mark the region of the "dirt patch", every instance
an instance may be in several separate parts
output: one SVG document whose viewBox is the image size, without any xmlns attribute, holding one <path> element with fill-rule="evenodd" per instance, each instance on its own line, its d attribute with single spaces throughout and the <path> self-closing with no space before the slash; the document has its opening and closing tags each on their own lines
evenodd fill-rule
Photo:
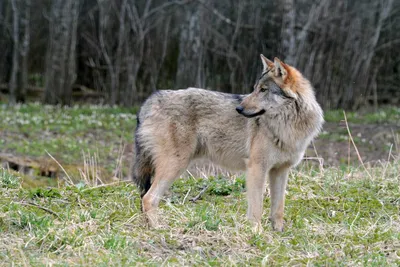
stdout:
<svg viewBox="0 0 400 267">
<path fill-rule="evenodd" d="M 59 170 L 58 166 L 53 162 L 46 159 L 36 159 L 25 156 L 26 157 L 20 157 L 10 154 L 0 153 L 0 163 L 3 168 L 9 169 L 28 175 L 32 176 L 36 174 L 36 173 L 40 176 L 53 178 L 57 177 Z"/>
<path fill-rule="evenodd" d="M 357 147 L 359 153 L 364 163 L 375 163 L 379 161 L 386 161 L 389 157 L 400 156 L 400 124 L 349 124 L 350 130 Z M 321 134 L 309 147 L 306 152 L 306 158 L 311 158 L 311 162 L 319 163 L 318 158 L 326 166 L 333 166 L 352 164 L 359 164 L 358 156 L 354 147 L 349 141 L 349 136 L 344 122 L 334 123 L 330 122 L 325 124 Z M 60 173 L 58 168 L 51 159 L 44 155 L 41 157 L 35 157 L 32 155 L 20 155 L 13 149 L 6 149 L 1 153 L 0 162 L 4 166 L 31 176 L 34 171 L 43 176 L 53 177 Z M 116 155 L 122 154 L 121 161 L 118 168 L 125 167 L 128 171 L 124 174 L 123 178 L 129 179 L 130 173 L 129 169 L 132 162 L 134 148 L 132 143 L 128 143 L 123 146 L 124 148 L 122 152 L 115 151 L 107 157 L 102 159 L 101 165 L 115 165 Z M 229 172 L 216 166 L 211 165 L 207 162 L 201 162 L 191 166 L 186 174 L 198 177 L 203 177 L 212 174 L 220 174 L 229 176 Z M 0 139 L 4 140 L 6 143 L 11 142 L 28 140 L 30 139 L 22 134 L 14 133 L 11 134 L 6 131 L 0 131 Z M 67 166 L 78 164 L 81 160 L 77 158 L 77 162 L 65 162 L 61 164 Z M 115 145 L 117 151 L 120 145 Z M 65 154 L 69 151 L 63 151 Z"/>
<path fill-rule="evenodd" d="M 349 124 L 350 131 L 359 153 L 363 162 L 373 164 L 391 159 L 400 155 L 400 125 L 390 124 Z M 305 157 L 319 165 L 321 161 L 324 166 L 335 166 L 351 164 L 357 165 L 360 164 L 357 153 L 353 145 L 349 141 L 349 136 L 344 122 L 334 123 L 330 122 L 325 124 L 321 134 L 307 149 Z M 209 175 L 218 174 L 229 176 L 231 172 L 217 166 L 212 165 L 207 161 L 198 161 L 191 165 L 188 170 L 184 175 L 193 175 L 196 177 L 201 177 Z M 130 160 L 133 158 L 133 144 L 128 144 L 124 152 L 125 159 L 127 159 L 126 164 L 130 164 Z"/>
<path fill-rule="evenodd" d="M 379 161 L 384 161 L 400 154 L 400 125 L 392 124 L 349 124 L 350 131 L 357 148 L 359 154 L 364 163 L 375 163 Z M 313 157 L 317 156 L 323 158 L 325 165 L 335 165 L 351 163 L 359 163 L 358 155 L 355 148 L 349 140 L 349 136 L 344 121 L 337 123 L 326 123 L 320 136 L 314 142 L 314 146 L 311 145 L 307 151 L 306 156 Z"/>
</svg>

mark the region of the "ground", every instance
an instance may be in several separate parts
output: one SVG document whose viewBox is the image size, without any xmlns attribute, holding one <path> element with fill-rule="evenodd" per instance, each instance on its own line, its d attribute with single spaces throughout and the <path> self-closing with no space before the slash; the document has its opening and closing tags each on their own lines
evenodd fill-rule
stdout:
<svg viewBox="0 0 400 267">
<path fill-rule="evenodd" d="M 349 136 L 342 111 L 330 111 L 325 114 L 327 122 L 322 133 L 307 152 L 306 160 L 291 173 L 287 192 L 286 223 L 284 233 L 272 232 L 267 218 L 269 198 L 265 200 L 264 229 L 263 233 L 253 233 L 246 219 L 245 177 L 241 174 L 216 173 L 214 167 L 190 169 L 185 178 L 176 181 L 161 206 L 163 228 L 156 230 L 148 229 L 140 210 L 140 198 L 135 186 L 125 179 L 129 174 L 129 163 L 132 157 L 133 130 L 135 126 L 135 109 L 96 106 L 64 108 L 31 104 L 14 107 L 0 106 L 0 156 L 4 165 L 14 162 L 13 168 L 0 169 L 0 262 L 11 265 L 131 265 L 139 263 L 149 265 L 241 265 L 246 264 L 276 266 L 289 265 L 395 266 L 400 264 L 400 162 L 399 158 L 400 108 L 386 108 L 376 112 L 346 112 L 349 129 L 362 161 L 358 157 L 353 144 L 349 143 Z M 54 175 L 61 178 L 42 177 Z"/>
<path fill-rule="evenodd" d="M 392 123 L 379 124 L 373 123 L 369 124 L 349 123 L 349 127 L 356 146 L 364 163 L 369 163 L 373 164 L 378 162 L 387 160 L 390 156 L 390 153 L 394 153 L 400 149 L 400 138 L 400 122 L 396 124 Z M 325 123 L 322 134 L 314 142 L 314 147 L 310 146 L 307 155 L 312 156 L 317 155 L 324 159 L 324 164 L 328 166 L 337 166 L 343 164 L 348 164 L 349 158 L 352 164 L 359 162 L 356 151 L 353 145 L 349 140 L 348 132 L 344 121 L 340 122 L 329 122 Z"/>
<path fill-rule="evenodd" d="M 0 107 L 0 115 L 3 119 L 0 123 L 0 155 L 17 157 L 21 160 L 28 159 L 43 161 L 45 166 L 49 161 L 54 165 L 54 161 L 49 157 L 48 153 L 68 169 L 83 168 L 82 163 L 85 157 L 95 157 L 99 166 L 108 171 L 107 176 L 127 177 L 130 163 L 132 159 L 134 131 L 136 121 L 135 116 L 136 109 L 88 106 L 84 107 L 60 108 L 49 106 L 43 107 L 37 104 L 31 104 L 9 108 L 4 105 Z M 383 108 L 376 112 L 348 112 L 347 117 L 350 130 L 356 146 L 363 161 L 373 164 L 379 161 L 386 160 L 393 154 L 400 150 L 400 108 Z M 353 145 L 349 141 L 349 136 L 344 119 L 343 111 L 328 111 L 325 115 L 326 122 L 321 134 L 308 149 L 307 156 L 313 158 L 322 158 L 325 166 L 335 166 L 360 163 Z"/>
</svg>

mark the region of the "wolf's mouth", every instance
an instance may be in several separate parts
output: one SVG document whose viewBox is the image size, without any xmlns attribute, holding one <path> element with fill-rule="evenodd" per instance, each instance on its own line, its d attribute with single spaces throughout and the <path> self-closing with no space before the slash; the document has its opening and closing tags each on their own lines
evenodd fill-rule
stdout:
<svg viewBox="0 0 400 267">
<path fill-rule="evenodd" d="M 239 114 L 240 114 L 248 118 L 251 118 L 259 116 L 265 113 L 265 110 L 263 109 L 255 113 L 246 113 L 246 112 L 242 110 L 242 111 L 237 110 Z"/>
</svg>

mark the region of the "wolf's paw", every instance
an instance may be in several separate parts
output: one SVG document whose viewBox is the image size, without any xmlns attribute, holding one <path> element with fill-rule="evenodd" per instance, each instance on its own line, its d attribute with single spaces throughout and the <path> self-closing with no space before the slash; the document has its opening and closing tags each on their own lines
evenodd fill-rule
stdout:
<svg viewBox="0 0 400 267">
<path fill-rule="evenodd" d="M 274 231 L 283 232 L 284 230 L 284 223 L 283 219 L 274 219 L 270 218 L 270 219 L 272 226 L 272 227 Z"/>
<path fill-rule="evenodd" d="M 252 232 L 256 234 L 261 234 L 263 230 L 263 228 L 260 222 L 251 221 L 251 224 Z"/>
<path fill-rule="evenodd" d="M 148 227 L 150 228 L 157 229 L 161 227 L 161 225 L 159 223 L 157 213 L 157 212 L 153 210 L 144 213 L 146 222 Z"/>
</svg>

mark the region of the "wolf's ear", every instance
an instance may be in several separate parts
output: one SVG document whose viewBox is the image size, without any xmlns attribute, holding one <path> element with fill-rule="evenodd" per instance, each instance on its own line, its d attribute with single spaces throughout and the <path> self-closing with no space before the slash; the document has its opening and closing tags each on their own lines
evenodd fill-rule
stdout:
<svg viewBox="0 0 400 267">
<path fill-rule="evenodd" d="M 265 72 L 273 68 L 274 67 L 274 63 L 263 55 L 264 54 L 260 54 L 260 56 L 262 61 L 263 67 L 263 72 Z"/>
<path fill-rule="evenodd" d="M 278 85 L 280 85 L 281 88 L 286 94 L 288 96 L 295 99 L 297 98 L 297 96 L 293 90 L 292 86 L 290 86 L 293 82 L 295 79 L 295 77 L 293 77 L 293 71 L 291 71 L 290 67 L 279 59 L 275 57 L 274 60 L 274 76 L 273 78 Z"/>
<path fill-rule="evenodd" d="M 289 67 L 286 64 L 276 57 L 275 56 L 274 61 L 275 70 L 274 74 L 276 77 L 280 77 L 284 83 L 286 79 L 287 79 L 289 70 L 288 71 Z"/>
</svg>

